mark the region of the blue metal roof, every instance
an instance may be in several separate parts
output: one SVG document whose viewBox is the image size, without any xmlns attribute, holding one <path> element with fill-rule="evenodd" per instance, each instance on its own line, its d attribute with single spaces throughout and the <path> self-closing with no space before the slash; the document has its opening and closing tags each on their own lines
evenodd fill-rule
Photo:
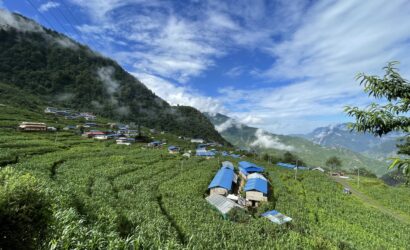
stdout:
<svg viewBox="0 0 410 250">
<path fill-rule="evenodd" d="M 241 167 L 239 167 L 239 171 L 242 172 L 246 177 L 249 173 L 246 171 L 247 170 Z"/>
<path fill-rule="evenodd" d="M 268 186 L 267 181 L 257 178 L 252 179 L 248 180 L 244 188 L 244 191 L 258 191 L 263 193 L 266 194 L 268 193 Z"/>
<path fill-rule="evenodd" d="M 224 150 L 221 154 L 223 155 L 221 156 L 228 156 L 229 154 L 225 151 Z"/>
<path fill-rule="evenodd" d="M 275 210 L 270 210 L 272 211 L 268 211 L 260 215 L 264 217 L 265 217 L 269 215 L 273 215 L 272 216 L 279 214 L 279 212 Z"/>
<path fill-rule="evenodd" d="M 234 158 L 240 158 L 240 155 L 234 154 L 229 155 Z"/>
<path fill-rule="evenodd" d="M 215 156 L 215 153 L 210 151 L 197 151 L 196 154 L 196 156 Z"/>
<path fill-rule="evenodd" d="M 295 165 L 287 163 L 280 162 L 275 165 L 277 165 L 285 168 L 292 169 L 296 167 Z"/>
<path fill-rule="evenodd" d="M 176 150 L 179 148 L 175 146 L 170 146 L 169 145 L 168 150 Z"/>
<path fill-rule="evenodd" d="M 232 187 L 232 183 L 234 178 L 234 172 L 232 169 L 223 167 L 224 168 L 219 169 L 215 176 L 208 187 L 208 189 L 217 187 L 221 187 L 226 189 L 230 191 Z"/>
<path fill-rule="evenodd" d="M 253 163 L 244 161 L 240 161 L 242 162 L 239 162 L 239 167 L 241 167 L 247 171 L 248 173 L 257 172 L 263 172 L 264 170 L 264 168 L 257 165 Z"/>
</svg>

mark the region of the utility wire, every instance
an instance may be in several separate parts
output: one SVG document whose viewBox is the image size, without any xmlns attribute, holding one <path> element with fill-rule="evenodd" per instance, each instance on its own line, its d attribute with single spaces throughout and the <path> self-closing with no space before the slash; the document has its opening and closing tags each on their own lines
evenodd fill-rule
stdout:
<svg viewBox="0 0 410 250">
<path fill-rule="evenodd" d="M 35 6 L 31 1 L 32 0 L 27 0 L 27 1 L 40 16 L 48 25 L 48 26 L 54 30 L 56 30 L 56 28 L 52 25 L 51 24 L 48 20 Z"/>
<path fill-rule="evenodd" d="M 63 17 L 68 24 L 70 25 L 73 31 L 77 34 L 79 40 L 80 39 L 84 44 L 84 42 L 81 35 L 78 31 L 66 16 L 63 12 L 63 11 L 58 8 L 57 9 Z"/>
</svg>

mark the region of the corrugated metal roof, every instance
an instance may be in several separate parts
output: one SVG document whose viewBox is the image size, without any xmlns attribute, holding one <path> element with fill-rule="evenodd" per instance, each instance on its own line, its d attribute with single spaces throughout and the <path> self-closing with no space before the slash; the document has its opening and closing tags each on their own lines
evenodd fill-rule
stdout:
<svg viewBox="0 0 410 250">
<path fill-rule="evenodd" d="M 221 187 L 227 189 L 229 192 L 232 188 L 232 183 L 234 179 L 234 172 L 232 169 L 223 167 L 222 168 L 218 170 L 218 171 L 211 182 L 208 187 L 208 189 L 217 187 Z"/>
<path fill-rule="evenodd" d="M 271 211 L 266 212 L 261 215 L 263 217 L 264 217 L 277 224 L 282 224 L 288 222 L 292 220 L 293 219 L 289 217 L 282 214 L 275 210 L 271 210 Z"/>
<path fill-rule="evenodd" d="M 264 193 L 262 194 L 267 194 L 268 190 L 268 186 L 267 181 L 262 179 L 256 178 L 255 178 L 247 181 L 245 187 L 244 186 L 244 191 L 258 191 Z"/>
<path fill-rule="evenodd" d="M 233 207 L 244 208 L 231 200 L 221 195 L 215 194 L 214 194 L 207 197 L 206 200 L 223 214 L 227 214 Z"/>
<path fill-rule="evenodd" d="M 295 168 L 296 166 L 292 164 L 279 162 L 278 164 L 277 162 L 277 165 L 283 167 L 291 169 Z"/>
<path fill-rule="evenodd" d="M 239 167 L 241 167 L 246 170 L 246 171 L 250 173 L 255 172 L 263 172 L 264 170 L 264 168 L 257 165 L 253 163 L 245 161 L 241 161 L 240 163 L 239 161 Z"/>
<path fill-rule="evenodd" d="M 222 161 L 222 166 L 225 167 L 233 169 L 234 167 L 233 163 L 228 161 L 224 161 L 223 163 Z"/>
<path fill-rule="evenodd" d="M 211 151 L 201 150 L 196 150 L 196 156 L 215 156 L 215 153 Z"/>
<path fill-rule="evenodd" d="M 268 180 L 262 175 L 258 173 L 252 173 L 253 174 L 249 174 L 247 177 L 248 180 L 251 179 L 257 178 L 262 179 L 266 181 Z"/>
</svg>

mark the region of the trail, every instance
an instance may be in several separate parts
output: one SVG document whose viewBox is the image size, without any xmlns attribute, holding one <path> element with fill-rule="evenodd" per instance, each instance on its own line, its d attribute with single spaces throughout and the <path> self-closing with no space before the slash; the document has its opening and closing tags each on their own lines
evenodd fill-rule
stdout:
<svg viewBox="0 0 410 250">
<path fill-rule="evenodd" d="M 405 223 L 410 224 L 410 216 L 401 213 L 386 207 L 382 205 L 378 202 L 365 194 L 363 192 L 359 191 L 351 186 L 345 179 L 338 178 L 336 177 L 332 177 L 333 180 L 339 183 L 346 188 L 350 189 L 351 193 L 361 200 L 363 203 L 377 209 L 381 212 L 392 217 L 393 217 L 401 222 Z"/>
</svg>

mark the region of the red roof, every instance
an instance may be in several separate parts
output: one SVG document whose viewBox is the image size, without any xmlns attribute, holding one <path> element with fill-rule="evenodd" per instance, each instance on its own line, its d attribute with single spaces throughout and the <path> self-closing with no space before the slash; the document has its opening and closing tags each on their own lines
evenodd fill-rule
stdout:
<svg viewBox="0 0 410 250">
<path fill-rule="evenodd" d="M 89 131 L 91 132 L 86 132 L 87 135 L 105 135 L 105 133 L 100 131 Z"/>
</svg>

